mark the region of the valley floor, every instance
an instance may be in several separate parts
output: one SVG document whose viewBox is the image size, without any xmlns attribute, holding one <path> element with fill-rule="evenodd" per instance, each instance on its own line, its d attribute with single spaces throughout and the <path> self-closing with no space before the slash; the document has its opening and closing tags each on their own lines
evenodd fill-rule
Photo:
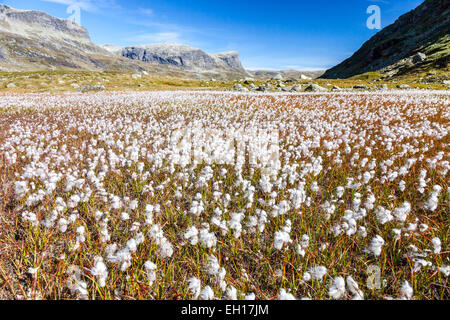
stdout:
<svg viewBox="0 0 450 320">
<path fill-rule="evenodd" d="M 388 80 L 378 73 L 369 73 L 353 77 L 349 79 L 314 79 L 308 80 L 290 79 L 278 80 L 244 79 L 233 81 L 222 81 L 213 79 L 205 80 L 198 80 L 175 78 L 157 74 L 151 74 L 111 72 L 73 71 L 37 71 L 35 72 L 18 72 L 12 73 L 0 72 L 0 92 L 11 93 L 56 93 L 77 92 L 86 86 L 96 86 L 106 91 L 138 91 L 171 90 L 234 90 L 237 84 L 251 90 L 252 86 L 259 87 L 263 85 L 270 85 L 269 91 L 287 91 L 296 85 L 301 88 L 295 91 L 303 91 L 312 83 L 316 84 L 331 92 L 335 86 L 343 90 L 351 90 L 356 86 L 362 86 L 369 90 L 402 89 L 413 89 L 446 90 L 450 89 L 450 82 L 449 71 L 424 72 L 413 76 L 406 76 Z"/>
</svg>

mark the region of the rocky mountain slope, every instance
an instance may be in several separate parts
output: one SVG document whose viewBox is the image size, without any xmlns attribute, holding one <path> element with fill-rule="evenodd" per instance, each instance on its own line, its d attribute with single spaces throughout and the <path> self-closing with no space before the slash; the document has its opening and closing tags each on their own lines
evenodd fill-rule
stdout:
<svg viewBox="0 0 450 320">
<path fill-rule="evenodd" d="M 132 63 L 124 59 L 119 59 L 109 52 L 91 42 L 88 31 L 83 27 L 69 20 L 56 18 L 43 12 L 31 10 L 18 10 L 0 3 L 0 70 L 5 71 L 49 70 L 60 69 L 78 69 L 99 71 L 104 70 L 143 70 L 144 68 L 138 64 Z"/>
<path fill-rule="evenodd" d="M 346 78 L 363 73 L 376 71 L 384 74 L 389 77 L 413 73 L 425 70 L 448 68 L 450 60 L 450 0 L 427 0 L 415 9 L 403 15 L 393 24 L 383 29 L 369 40 L 351 57 L 340 64 L 326 71 L 322 78 Z"/>
<path fill-rule="evenodd" d="M 44 12 L 31 10 L 19 10 L 0 3 L 0 71 L 64 70 L 115 71 L 148 71 L 154 73 L 192 79 L 204 78 L 237 79 L 247 75 L 239 59 L 237 52 L 222 53 L 211 55 L 199 49 L 177 44 L 159 44 L 126 48 L 114 46 L 100 46 L 91 42 L 88 31 L 83 27 L 66 19 L 55 18 Z"/>
</svg>

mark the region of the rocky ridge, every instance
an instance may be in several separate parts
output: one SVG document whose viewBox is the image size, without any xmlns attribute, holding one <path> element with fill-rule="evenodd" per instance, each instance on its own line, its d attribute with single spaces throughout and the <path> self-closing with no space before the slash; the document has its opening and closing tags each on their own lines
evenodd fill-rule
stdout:
<svg viewBox="0 0 450 320">
<path fill-rule="evenodd" d="M 427 0 L 415 9 L 403 15 L 394 23 L 383 29 L 370 39 L 352 56 L 338 65 L 326 71 L 322 78 L 346 78 L 369 72 L 380 72 L 390 77 L 403 74 L 414 73 L 420 70 L 441 69 L 448 68 L 450 60 L 450 0 Z"/>
</svg>

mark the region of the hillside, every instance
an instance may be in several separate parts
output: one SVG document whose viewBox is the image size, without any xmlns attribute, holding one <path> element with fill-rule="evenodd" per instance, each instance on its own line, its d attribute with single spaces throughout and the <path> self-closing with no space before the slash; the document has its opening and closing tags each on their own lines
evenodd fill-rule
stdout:
<svg viewBox="0 0 450 320">
<path fill-rule="evenodd" d="M 145 71 L 163 76 L 191 79 L 206 79 L 215 78 L 227 80 L 232 79 L 239 79 L 247 75 L 240 62 L 237 52 L 230 52 L 211 55 L 199 49 L 177 44 L 159 44 L 129 48 L 122 48 L 115 46 L 100 46 L 93 43 L 87 29 L 69 20 L 54 17 L 44 12 L 32 10 L 19 10 L 0 3 L 0 71 L 12 72 L 23 71 L 58 70 L 71 70 L 137 72 Z"/>
<path fill-rule="evenodd" d="M 105 70 L 119 70 L 124 71 L 143 70 L 144 68 L 135 63 L 131 63 L 123 59 L 119 59 L 107 51 L 91 42 L 88 31 L 83 27 L 71 21 L 53 17 L 44 12 L 29 10 L 19 10 L 0 4 L 0 70 L 7 71 L 52 70 L 65 70 L 76 69 L 100 71 Z"/>
<path fill-rule="evenodd" d="M 427 0 L 415 9 L 403 15 L 393 24 L 388 26 L 379 32 L 369 40 L 352 56 L 340 64 L 326 71 L 322 78 L 346 78 L 369 72 L 380 72 L 390 77 L 438 69 L 448 69 L 449 64 L 450 46 L 450 0 Z"/>
</svg>

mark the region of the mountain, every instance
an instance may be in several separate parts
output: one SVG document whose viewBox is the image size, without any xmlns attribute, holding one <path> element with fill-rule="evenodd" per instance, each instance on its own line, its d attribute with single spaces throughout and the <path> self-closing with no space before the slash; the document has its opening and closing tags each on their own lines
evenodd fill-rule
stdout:
<svg viewBox="0 0 450 320">
<path fill-rule="evenodd" d="M 117 71 L 135 72 L 144 70 L 154 73 L 173 76 L 182 78 L 197 79 L 215 78 L 220 79 L 239 79 L 247 74 L 241 63 L 237 52 L 230 52 L 214 54 L 209 54 L 200 49 L 178 44 L 157 44 L 124 48 L 111 45 L 100 46 L 93 43 L 90 38 L 88 30 L 72 21 L 51 16 L 45 12 L 30 10 L 19 10 L 0 3 L 0 71 L 66 70 Z"/>
<path fill-rule="evenodd" d="M 240 62 L 238 52 L 225 52 L 214 54 L 210 54 L 200 49 L 186 45 L 177 43 L 165 43 L 159 44 L 140 45 L 122 48 L 110 45 L 103 46 L 104 49 L 121 56 L 134 60 L 142 61 L 150 64 L 165 65 L 184 68 L 185 70 L 203 73 L 201 72 L 222 71 L 245 75 L 247 73 Z"/>
<path fill-rule="evenodd" d="M 109 52 L 91 42 L 88 31 L 83 27 L 69 20 L 56 18 L 39 11 L 14 9 L 0 3 L 0 71 L 15 71 L 69 69 L 93 70 L 97 71 L 110 70 L 121 70 L 125 71 L 145 69 L 135 63 L 131 63 L 124 59 L 119 59 Z"/>
<path fill-rule="evenodd" d="M 394 76 L 414 73 L 425 70 L 448 68 L 450 60 L 450 0 L 426 0 L 415 9 L 401 16 L 396 22 L 380 31 L 363 45 L 354 55 L 340 64 L 326 71 L 322 78 L 346 78 L 368 72 L 380 72 L 389 76 Z"/>
</svg>

